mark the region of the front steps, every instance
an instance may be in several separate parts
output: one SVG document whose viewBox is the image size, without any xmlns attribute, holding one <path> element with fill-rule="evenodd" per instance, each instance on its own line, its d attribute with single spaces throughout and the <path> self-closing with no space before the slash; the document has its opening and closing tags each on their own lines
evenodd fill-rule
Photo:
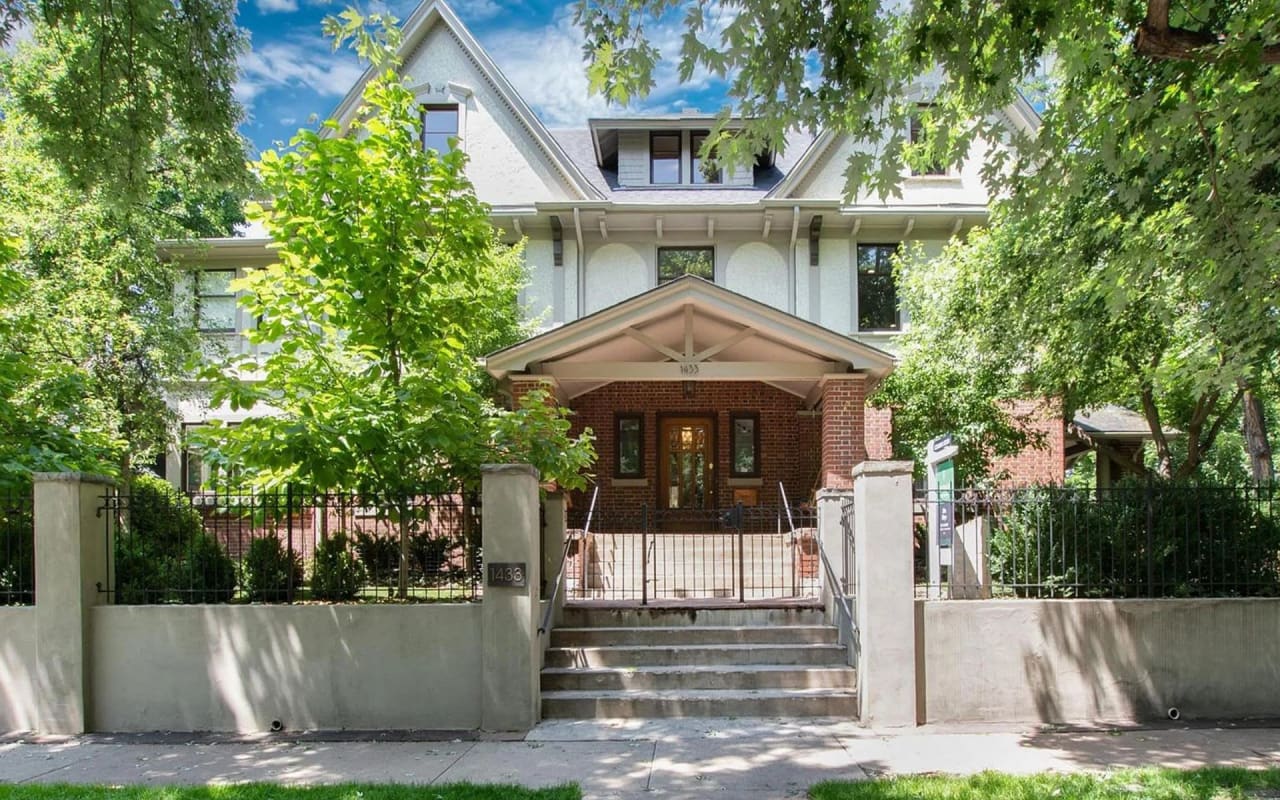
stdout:
<svg viewBox="0 0 1280 800">
<path fill-rule="evenodd" d="M 801 607 L 773 608 L 565 608 L 563 625 L 553 630 L 541 677 L 543 718 L 763 716 L 823 716 L 852 717 L 857 714 L 855 673 L 846 663 L 846 649 L 838 644 L 836 630 L 825 623 L 821 609 Z"/>
</svg>

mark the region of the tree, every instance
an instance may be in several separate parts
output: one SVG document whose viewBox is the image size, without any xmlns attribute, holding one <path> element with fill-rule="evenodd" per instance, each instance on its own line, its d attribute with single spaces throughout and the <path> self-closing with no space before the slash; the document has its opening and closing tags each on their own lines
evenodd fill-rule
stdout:
<svg viewBox="0 0 1280 800">
<path fill-rule="evenodd" d="M 301 130 L 284 153 L 266 152 L 256 167 L 274 202 L 271 208 L 250 207 L 274 238 L 279 262 L 244 279 L 244 308 L 260 322 L 247 334 L 252 342 L 275 352 L 209 368 L 213 402 L 262 412 L 237 427 L 213 429 L 215 463 L 235 465 L 266 485 L 295 482 L 317 489 L 349 489 L 394 503 L 400 531 L 400 596 L 407 591 L 409 502 L 413 495 L 451 491 L 478 478 L 480 463 L 492 460 L 526 460 L 568 487 L 584 485 L 580 472 L 594 458 L 588 435 L 570 441 L 566 416 L 535 392 L 513 411 L 501 411 L 479 390 L 484 381 L 476 356 L 517 333 L 517 292 L 523 273 L 520 249 L 503 246 L 464 173 L 465 156 L 459 149 L 443 154 L 421 147 L 420 122 L 413 96 L 395 70 L 396 30 L 382 17 L 370 18 L 384 30 L 370 33 L 363 18 L 351 11 L 326 23 L 336 42 L 353 41 L 359 54 L 379 66 L 363 93 L 364 106 L 348 132 L 329 120 L 321 133 Z"/>
<path fill-rule="evenodd" d="M 236 188 L 245 181 L 245 143 L 236 130 L 243 113 L 233 95 L 239 53 L 248 45 L 245 35 L 234 23 L 235 2 L 225 0 L 0 0 L 0 46 L 19 23 L 29 26 L 34 45 L 17 48 L 32 51 L 3 68 L 10 72 L 5 81 L 16 106 L 37 123 L 31 131 L 43 154 L 58 166 L 76 190 L 103 189 L 100 199 L 126 206 L 147 201 L 152 193 L 156 167 L 166 147 L 177 152 L 198 184 L 211 188 Z"/>
<path fill-rule="evenodd" d="M 1280 276 L 1280 70 L 1273 66 L 1280 28 L 1275 0 L 1248 0 L 1227 4 L 1198 0 L 1171 9 L 1162 0 L 1097 2 L 1037 0 L 1016 5 L 928 0 L 907 4 L 746 1 L 741 3 L 698 2 L 688 7 L 680 73 L 687 80 L 700 68 L 727 77 L 743 121 L 741 134 L 730 136 L 721 121 L 702 154 L 742 162 L 764 146 L 779 146 L 788 128 L 829 129 L 849 136 L 855 145 L 846 170 L 848 198 L 894 194 L 907 165 L 958 164 L 979 140 L 997 143 L 982 174 L 993 197 L 1004 197 L 991 224 L 1015 230 L 982 247 L 1011 248 L 1017 232 L 1037 237 L 1024 267 L 1047 285 L 1071 293 L 1084 280 L 1075 310 L 1092 318 L 1056 317 L 1056 322 L 1082 334 L 1101 318 L 1120 324 L 1139 350 L 1147 381 L 1132 394 L 1104 398 L 1140 402 L 1160 452 L 1160 471 L 1174 470 L 1161 427 L 1167 422 L 1202 431 L 1184 466 L 1196 463 L 1241 395 L 1258 390 L 1275 345 Z M 642 22 L 650 15 L 672 12 L 674 0 L 583 0 L 579 6 L 593 88 L 623 102 L 648 90 L 657 53 L 645 39 Z M 1043 117 L 1034 132 L 1008 128 L 999 112 L 1019 99 L 1019 88 L 1043 71 L 1049 65 Z M 1066 344 L 1037 318 L 1014 314 L 1026 327 L 995 319 L 986 333 L 1001 331 L 1033 353 Z M 1079 233 L 1055 224 L 1056 244 L 1038 234 L 1032 223 L 1069 208 Z M 1115 348 L 1091 349 L 1106 340 L 1077 338 L 1073 353 L 1097 363 Z M 919 115 L 927 134 L 915 144 L 906 136 L 910 117 Z M 1194 344 L 1186 357 L 1144 337 L 1162 330 L 1168 346 Z M 1102 399 L 1080 386 L 1045 387 L 1086 399 Z M 1249 440 L 1265 442 L 1265 431 L 1254 431 Z M 1099 392 L 1109 379 L 1088 380 Z"/>
</svg>

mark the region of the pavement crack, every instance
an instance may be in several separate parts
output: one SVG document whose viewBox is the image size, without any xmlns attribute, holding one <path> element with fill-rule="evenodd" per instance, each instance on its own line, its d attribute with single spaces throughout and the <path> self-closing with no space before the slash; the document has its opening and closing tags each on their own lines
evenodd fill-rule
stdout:
<svg viewBox="0 0 1280 800">
<path fill-rule="evenodd" d="M 652 791 L 651 783 L 656 757 L 658 741 L 655 739 L 652 743 L 652 749 L 648 772 L 646 779 L 645 792 Z"/>
<path fill-rule="evenodd" d="M 475 747 L 476 743 L 472 742 L 467 744 L 460 754 L 446 766 L 433 778 L 428 783 L 428 785 L 434 785 L 467 754 Z"/>
</svg>

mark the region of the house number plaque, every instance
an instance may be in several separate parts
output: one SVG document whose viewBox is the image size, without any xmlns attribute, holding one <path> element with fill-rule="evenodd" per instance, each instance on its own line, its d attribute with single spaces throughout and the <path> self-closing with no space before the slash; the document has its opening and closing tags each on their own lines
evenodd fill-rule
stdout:
<svg viewBox="0 0 1280 800">
<path fill-rule="evenodd" d="M 527 564 L 523 562 L 493 562 L 486 565 L 488 586 L 498 587 L 527 588 Z"/>
</svg>

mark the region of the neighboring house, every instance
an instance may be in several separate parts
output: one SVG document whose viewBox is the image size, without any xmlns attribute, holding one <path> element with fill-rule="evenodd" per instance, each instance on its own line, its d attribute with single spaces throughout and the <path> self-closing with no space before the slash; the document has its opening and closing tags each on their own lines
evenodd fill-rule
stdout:
<svg viewBox="0 0 1280 800">
<path fill-rule="evenodd" d="M 865 399 L 894 367 L 895 338 L 911 323 L 899 310 L 890 262 L 894 251 L 912 241 L 937 254 L 947 240 L 987 221 L 989 199 L 979 175 L 988 145 L 980 142 L 961 169 L 903 176 L 901 197 L 885 203 L 867 196 L 844 202 L 844 168 L 852 143 L 841 134 L 795 135 L 777 152 L 760 152 L 753 167 L 716 174 L 702 167 L 696 151 L 715 117 L 694 113 L 584 120 L 582 128 L 548 131 L 446 4 L 432 0 L 419 7 L 404 25 L 404 71 L 424 110 L 426 146 L 445 148 L 452 139 L 469 154 L 468 174 L 480 198 L 492 206 L 492 222 L 511 242 L 525 236 L 530 281 L 520 300 L 545 331 L 488 357 L 487 369 L 513 397 L 544 386 L 596 433 L 602 496 L 611 504 L 693 507 L 777 502 L 780 482 L 794 501 L 808 499 L 816 489 L 849 487 L 854 463 L 889 457 L 890 413 L 868 407 Z M 195 260 L 193 313 L 201 326 L 236 351 L 249 346 L 235 332 L 246 324 L 227 288 L 229 277 L 270 261 L 264 238 L 213 239 Z M 1016 480 L 1061 480 L 1064 468 L 1062 419 L 1025 407 L 1049 435 L 1046 449 L 1004 463 Z M 178 484 L 199 482 L 201 469 L 196 459 L 170 457 L 167 473 Z M 1008 128 L 1028 130 L 1038 123 L 1031 106 L 1020 100 L 1001 115 Z M 234 418 L 191 401 L 181 406 L 185 424 Z M 335 114 L 344 123 L 354 115 L 367 74 L 350 91 Z"/>
</svg>

